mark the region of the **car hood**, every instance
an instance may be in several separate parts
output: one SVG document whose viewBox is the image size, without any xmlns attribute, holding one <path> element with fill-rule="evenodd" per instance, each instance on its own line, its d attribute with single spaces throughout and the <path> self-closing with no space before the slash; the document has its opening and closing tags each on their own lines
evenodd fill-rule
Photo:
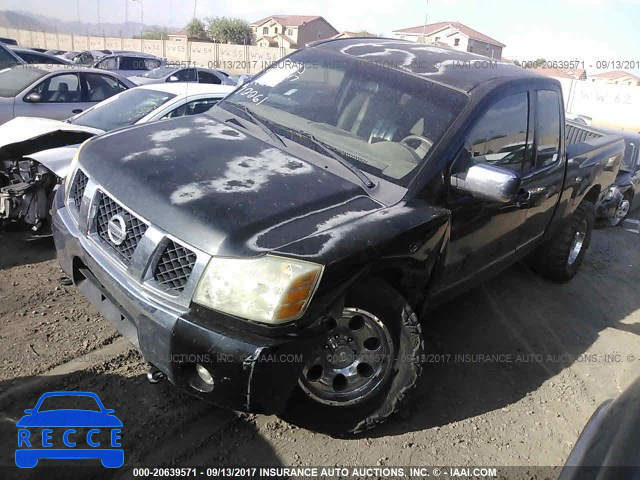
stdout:
<svg viewBox="0 0 640 480">
<path fill-rule="evenodd" d="M 23 416 L 16 424 L 17 427 L 121 427 L 122 423 L 117 417 L 97 411 L 83 410 L 51 410 Z"/>
<path fill-rule="evenodd" d="M 162 79 L 155 79 L 139 76 L 130 76 L 129 79 L 131 81 L 137 85 L 143 85 L 157 83 L 162 82 Z"/>
<path fill-rule="evenodd" d="M 68 123 L 62 121 L 33 117 L 18 117 L 0 126 L 0 159 L 19 159 L 25 157 L 31 158 L 40 162 L 60 177 L 64 177 L 78 145 L 87 139 L 105 132 L 102 130 Z"/>
<path fill-rule="evenodd" d="M 110 194 L 132 211 L 174 236 L 212 255 L 249 256 L 272 250 L 380 209 L 382 205 L 367 196 L 363 188 L 302 159 L 249 135 L 243 130 L 203 115 L 137 126 L 95 138 L 84 146 L 80 159 L 80 167 Z"/>
</svg>

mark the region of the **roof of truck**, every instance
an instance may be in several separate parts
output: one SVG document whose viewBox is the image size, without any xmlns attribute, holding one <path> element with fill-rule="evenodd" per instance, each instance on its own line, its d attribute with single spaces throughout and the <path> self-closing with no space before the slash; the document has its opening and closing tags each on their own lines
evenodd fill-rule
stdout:
<svg viewBox="0 0 640 480">
<path fill-rule="evenodd" d="M 373 63 L 402 71 L 413 73 L 463 91 L 468 92 L 480 84 L 496 78 L 513 79 L 526 79 L 553 80 L 544 76 L 510 63 L 463 51 L 396 39 L 363 37 L 339 39 L 316 42 L 311 47 L 354 57 Z"/>
</svg>

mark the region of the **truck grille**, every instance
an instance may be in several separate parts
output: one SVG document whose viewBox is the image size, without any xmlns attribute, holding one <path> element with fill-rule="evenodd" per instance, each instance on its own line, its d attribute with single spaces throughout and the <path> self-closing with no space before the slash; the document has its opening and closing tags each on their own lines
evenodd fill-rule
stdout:
<svg viewBox="0 0 640 480">
<path fill-rule="evenodd" d="M 74 202 L 74 205 L 77 211 L 79 211 L 81 206 L 81 202 L 88 182 L 88 178 L 82 170 L 78 170 L 71 189 L 70 195 Z"/>
<path fill-rule="evenodd" d="M 124 262 L 128 264 L 141 239 L 144 235 L 148 227 L 148 225 L 136 216 L 126 210 L 105 193 L 99 193 L 100 197 L 96 219 L 96 231 L 99 237 L 117 253 Z M 120 215 L 124 219 L 126 230 L 126 234 L 124 239 L 120 245 L 116 245 L 111 239 L 108 232 L 108 225 L 110 220 L 117 215 Z"/>
<path fill-rule="evenodd" d="M 183 291 L 192 272 L 196 259 L 196 254 L 190 250 L 172 241 L 169 241 L 159 261 L 154 270 L 154 279 L 160 284 L 168 287 L 179 292 Z"/>
</svg>

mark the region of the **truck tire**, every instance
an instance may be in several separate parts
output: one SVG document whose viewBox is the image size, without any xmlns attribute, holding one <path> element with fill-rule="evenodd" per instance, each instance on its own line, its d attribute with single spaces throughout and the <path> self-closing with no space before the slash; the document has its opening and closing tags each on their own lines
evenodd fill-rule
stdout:
<svg viewBox="0 0 640 480">
<path fill-rule="evenodd" d="M 424 344 L 420 323 L 408 302 L 393 288 L 381 279 L 373 278 L 359 283 L 348 292 L 342 317 L 333 321 L 333 327 L 326 335 L 325 343 L 312 353 L 298 381 L 298 386 L 289 403 L 287 411 L 282 417 L 288 421 L 308 429 L 338 436 L 360 433 L 382 423 L 400 408 L 415 385 L 421 373 L 421 357 L 424 351 Z"/>
<path fill-rule="evenodd" d="M 575 276 L 581 265 L 589 245 L 595 221 L 594 204 L 588 201 L 583 201 L 565 224 L 556 233 L 553 237 L 535 250 L 526 260 L 529 267 L 543 277 L 553 281 L 561 283 L 566 282 Z"/>
</svg>

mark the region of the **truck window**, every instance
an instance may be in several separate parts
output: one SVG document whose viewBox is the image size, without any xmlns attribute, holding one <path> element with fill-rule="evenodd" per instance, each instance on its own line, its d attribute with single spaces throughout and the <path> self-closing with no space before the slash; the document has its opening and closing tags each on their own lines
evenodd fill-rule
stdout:
<svg viewBox="0 0 640 480">
<path fill-rule="evenodd" d="M 503 168 L 515 171 L 521 170 L 527 147 L 528 117 L 528 93 L 520 93 L 503 98 L 493 105 L 478 121 L 466 137 L 463 148 L 454 163 L 451 173 L 456 174 L 465 173 L 473 164 L 488 163 Z"/>
<path fill-rule="evenodd" d="M 547 90 L 541 90 L 537 92 L 537 110 L 536 129 L 537 135 L 536 144 L 536 168 L 541 168 L 552 164 L 556 162 L 558 158 L 559 145 L 560 139 L 560 104 L 558 95 L 555 91 Z"/>
</svg>

